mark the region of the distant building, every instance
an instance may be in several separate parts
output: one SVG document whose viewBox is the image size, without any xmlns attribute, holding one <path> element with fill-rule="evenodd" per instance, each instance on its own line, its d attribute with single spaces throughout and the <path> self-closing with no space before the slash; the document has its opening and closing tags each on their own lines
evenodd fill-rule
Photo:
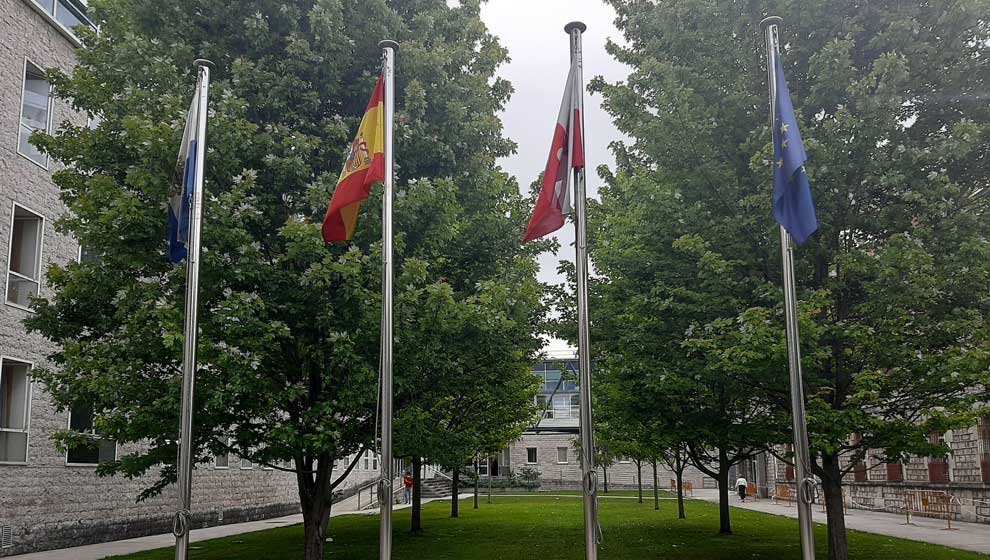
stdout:
<svg viewBox="0 0 990 560">
<path fill-rule="evenodd" d="M 522 436 L 499 455 L 497 465 L 492 460 L 491 471 L 496 476 L 519 474 L 524 468 L 539 471 L 544 490 L 556 487 L 573 489 L 580 488 L 582 473 L 579 453 L 575 444 L 580 438 L 580 394 L 578 361 L 574 351 L 556 352 L 533 367 L 533 373 L 542 382 L 535 402 L 544 412 Z M 611 465 L 598 469 L 600 490 L 603 491 L 606 477 L 610 488 L 636 488 L 638 475 L 635 463 L 627 459 L 619 458 Z M 685 481 L 690 482 L 698 489 L 715 483 L 693 468 L 685 470 Z M 674 478 L 669 469 L 662 462 L 658 467 L 660 488 L 670 489 L 670 480 Z M 652 467 L 644 463 L 642 475 L 644 488 L 652 489 Z M 487 468 L 481 473 L 487 475 Z"/>
</svg>

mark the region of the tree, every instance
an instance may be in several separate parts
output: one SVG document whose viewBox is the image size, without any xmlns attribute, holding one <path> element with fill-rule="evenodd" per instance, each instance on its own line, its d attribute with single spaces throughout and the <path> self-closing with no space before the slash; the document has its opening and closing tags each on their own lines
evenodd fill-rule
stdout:
<svg viewBox="0 0 990 560">
<path fill-rule="evenodd" d="M 533 418 L 536 381 L 530 370 L 540 342 L 533 334 L 540 323 L 540 290 L 531 261 L 530 266 L 516 271 L 516 276 L 504 276 L 499 282 L 488 281 L 481 288 L 480 295 L 458 302 L 448 284 L 419 302 L 423 314 L 409 316 L 412 321 L 425 314 L 427 322 L 409 330 L 419 333 L 419 337 L 406 340 L 408 362 L 404 363 L 404 387 L 400 392 L 404 404 L 396 420 L 396 447 L 398 455 L 439 465 L 453 472 L 452 516 L 457 517 L 457 488 L 461 468 L 480 452 L 492 452 L 502 448 L 521 434 Z M 412 532 L 421 532 L 420 503 L 413 499 Z"/>
<path fill-rule="evenodd" d="M 733 316 L 747 304 L 759 286 L 743 264 L 707 242 L 694 227 L 693 220 L 703 218 L 703 209 L 687 204 L 677 186 L 654 175 L 632 175 L 621 169 L 619 175 L 606 174 L 606 185 L 600 190 L 601 200 L 590 213 L 591 255 L 599 276 L 593 290 L 597 376 L 606 414 L 615 416 L 610 421 L 636 434 L 649 434 L 656 440 L 648 442 L 652 459 L 660 460 L 667 448 L 681 443 L 695 467 L 720 482 L 720 532 L 731 533 L 728 486 L 729 469 L 762 448 L 782 440 L 781 420 L 771 404 L 740 375 L 732 360 L 712 352 L 702 337 L 722 331 L 721 317 Z"/>
<path fill-rule="evenodd" d="M 328 248 L 320 239 L 319 226 L 352 135 L 376 78 L 380 38 L 396 38 L 402 45 L 397 79 L 396 307 L 397 389 L 409 390 L 402 364 L 423 362 L 405 342 L 430 337 L 417 327 L 428 323 L 422 298 L 449 290 L 455 303 L 486 308 L 489 332 L 519 341 L 518 313 L 524 302 L 495 301 L 487 281 L 505 275 L 527 287 L 535 267 L 530 250 L 518 248 L 522 202 L 512 183 L 491 172 L 496 159 L 512 151 L 496 117 L 512 88 L 493 73 L 507 55 L 481 23 L 476 0 L 449 7 L 445 1 L 250 0 L 242 2 L 103 0 L 90 3 L 101 34 L 80 31 L 87 47 L 79 51 L 80 64 L 71 75 L 51 74 L 56 93 L 99 121 L 93 129 L 63 124 L 54 136 L 35 135 L 34 141 L 69 166 L 54 175 L 69 213 L 58 224 L 102 260 L 51 268 L 48 275 L 56 294 L 50 301 L 37 301 L 29 327 L 58 343 L 53 369 L 37 372 L 59 406 L 92 404 L 99 433 L 121 442 L 142 442 L 142 449 L 99 468 L 102 475 L 142 476 L 162 464 L 158 479 L 141 496 L 151 496 L 175 480 L 184 271 L 165 262 L 164 200 L 170 188 L 183 118 L 192 90 L 192 59 L 202 56 L 216 63 L 210 108 L 203 257 L 201 267 L 199 363 L 194 441 L 197 463 L 227 450 L 296 475 L 304 521 L 306 559 L 322 558 L 332 492 L 353 466 L 334 479 L 334 468 L 342 458 L 374 446 L 380 307 L 380 190 L 364 206 L 354 242 Z M 515 349 L 513 361 L 528 351 L 529 343 Z M 450 357 L 444 353 L 432 356 L 437 364 Z"/>
<path fill-rule="evenodd" d="M 662 460 L 675 475 L 677 504 L 678 508 L 678 519 L 686 519 L 684 504 L 683 473 L 689 464 L 690 458 L 687 451 L 687 445 L 683 442 L 673 442 L 662 452 Z"/>
<path fill-rule="evenodd" d="M 822 479 L 827 508 L 830 560 L 849 557 L 841 503 L 842 475 L 869 452 L 894 461 L 911 454 L 945 453 L 928 442 L 928 435 L 965 421 L 974 389 L 986 383 L 988 297 L 980 288 L 987 280 L 987 177 L 990 110 L 977 94 L 988 79 L 986 0 L 950 3 L 821 1 L 720 4 L 715 10 L 706 2 L 647 3 L 612 0 L 628 46 L 608 45 L 614 56 L 634 69 L 625 83 L 593 82 L 619 127 L 633 142 L 617 146 L 620 174 L 674 185 L 687 214 L 675 218 L 677 227 L 731 257 L 752 288 L 733 313 L 725 309 L 690 346 L 713 355 L 743 355 L 745 364 L 733 366 L 753 377 L 753 387 L 787 411 L 778 239 L 770 215 L 770 136 L 767 129 L 766 56 L 757 23 L 769 13 L 784 16 L 782 58 L 809 155 L 808 167 L 822 231 L 797 253 L 807 405 L 814 474 Z"/>
</svg>

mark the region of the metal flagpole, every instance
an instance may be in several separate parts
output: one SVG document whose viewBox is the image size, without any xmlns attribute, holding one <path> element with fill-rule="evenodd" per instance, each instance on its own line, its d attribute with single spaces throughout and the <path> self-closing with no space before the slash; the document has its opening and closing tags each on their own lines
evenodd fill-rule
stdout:
<svg viewBox="0 0 990 560">
<path fill-rule="evenodd" d="M 800 353 L 800 340 L 797 313 L 796 285 L 793 258 L 793 241 L 782 224 L 780 230 L 789 372 L 790 378 L 797 485 L 799 526 L 802 552 L 802 560 L 814 560 L 814 528 L 812 518 L 812 502 L 815 492 L 815 483 L 810 474 L 810 456 L 807 432 Z M 777 120 L 776 62 L 778 55 L 778 26 L 783 22 L 779 16 L 771 16 L 760 22 L 765 34 L 768 57 L 768 75 L 770 106 L 770 124 L 772 133 Z"/>
<path fill-rule="evenodd" d="M 211 62 L 198 58 L 194 63 L 198 68 L 197 92 L 198 102 L 194 172 L 194 191 L 190 203 L 190 220 L 187 251 L 187 277 L 185 311 L 183 370 L 178 475 L 179 509 L 176 513 L 173 525 L 173 533 L 176 537 L 175 560 L 186 560 L 188 554 L 191 508 L 191 488 L 193 464 L 193 440 L 192 436 L 195 374 L 196 369 L 198 289 L 201 239 L 203 186 L 204 178 L 206 124 Z"/>
<path fill-rule="evenodd" d="M 586 554 L 586 560 L 598 560 L 597 472 L 594 463 L 594 443 L 591 384 L 590 344 L 588 302 L 588 278 L 585 171 L 583 167 L 573 170 L 575 192 L 577 300 L 578 322 L 578 356 L 580 375 L 580 420 L 584 501 L 584 519 Z M 576 65 L 572 94 L 569 160 L 574 165 L 575 124 L 580 124 L 582 148 L 584 132 L 582 34 L 588 27 L 583 23 L 576 21 L 565 25 L 565 31 L 570 37 L 571 59 Z M 576 108 L 582 122 L 574 123 L 574 112 Z"/>
<path fill-rule="evenodd" d="M 380 560 L 390 560 L 392 549 L 392 490 L 393 474 L 392 427 L 393 405 L 392 353 L 393 331 L 392 315 L 393 295 L 393 233 L 392 210 L 394 173 L 393 168 L 394 73 L 395 55 L 398 45 L 394 40 L 383 40 L 378 45 L 383 49 L 384 65 L 384 134 L 385 166 L 384 189 L 382 208 L 383 228 L 383 286 L 381 338 L 381 408 L 382 430 L 381 439 L 382 451 L 379 487 L 380 517 Z"/>
</svg>

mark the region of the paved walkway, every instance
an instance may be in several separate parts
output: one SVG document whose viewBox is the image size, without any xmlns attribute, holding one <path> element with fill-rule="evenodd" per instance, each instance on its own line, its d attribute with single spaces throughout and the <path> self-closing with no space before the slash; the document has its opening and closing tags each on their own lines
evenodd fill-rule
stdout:
<svg viewBox="0 0 990 560">
<path fill-rule="evenodd" d="M 916 516 L 912 516 L 912 525 L 905 525 L 905 515 L 878 512 L 856 509 L 847 509 L 845 517 L 847 528 L 859 531 L 936 544 L 981 553 L 990 554 L 990 525 L 952 521 L 953 531 L 944 530 L 946 524 L 944 520 Z M 792 505 L 778 505 L 767 499 L 756 501 L 749 499 L 742 503 L 735 494 L 730 494 L 730 505 L 734 507 L 794 518 L 797 518 L 797 508 Z M 711 502 L 718 503 L 718 491 L 706 489 L 695 491 L 695 498 Z M 825 524 L 825 515 L 817 504 L 813 512 L 813 518 L 817 523 Z"/>
<path fill-rule="evenodd" d="M 149 550 L 175 546 L 175 537 L 170 533 L 64 549 L 17 555 L 8 558 L 19 560 L 102 560 L 110 556 L 124 555 Z M 297 514 L 278 518 L 191 530 L 190 537 L 191 543 L 302 523 L 303 519 L 301 514 Z M 357 511 L 357 496 L 353 496 L 334 505 L 331 513 L 332 517 L 343 515 L 377 515 L 378 509 Z M 449 498 L 422 499 L 423 504 L 439 500 L 449 501 Z M 460 493 L 459 499 L 473 498 L 473 493 Z M 407 504 L 395 505 L 395 510 L 405 509 L 412 506 Z"/>
</svg>

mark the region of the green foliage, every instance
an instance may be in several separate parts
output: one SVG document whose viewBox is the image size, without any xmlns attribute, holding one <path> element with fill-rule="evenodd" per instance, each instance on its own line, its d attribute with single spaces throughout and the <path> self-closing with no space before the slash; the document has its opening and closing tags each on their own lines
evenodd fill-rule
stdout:
<svg viewBox="0 0 990 560">
<path fill-rule="evenodd" d="M 37 372 L 61 408 L 84 401 L 95 406 L 97 432 L 116 441 L 142 444 L 116 462 L 100 466 L 102 474 L 143 475 L 162 465 L 157 483 L 141 496 L 153 495 L 175 479 L 185 268 L 165 261 L 165 205 L 194 79 L 193 58 L 208 58 L 216 64 L 210 95 L 194 441 L 197 463 L 228 449 L 257 463 L 297 471 L 306 522 L 326 523 L 334 462 L 373 445 L 381 313 L 380 188 L 364 206 L 354 242 L 327 247 L 318 230 L 350 141 L 378 74 L 380 38 L 399 40 L 396 106 L 395 374 L 399 429 L 413 429 L 407 418 L 423 414 L 454 419 L 444 428 L 452 446 L 488 449 L 528 419 L 532 377 L 528 370 L 539 344 L 535 335 L 543 316 L 533 250 L 518 244 L 526 208 L 515 183 L 493 165 L 512 150 L 497 117 L 512 88 L 493 74 L 507 54 L 481 22 L 477 0 L 450 7 L 442 0 L 251 0 L 242 2 L 95 0 L 90 4 L 101 33 L 84 33 L 79 65 L 71 75 L 51 74 L 57 94 L 99 121 L 92 129 L 63 123 L 54 135 L 37 139 L 44 149 L 69 166 L 54 175 L 69 213 L 57 225 L 101 257 L 98 261 L 55 266 L 48 271 L 55 297 L 37 302 L 29 326 L 59 345 L 52 369 Z M 490 379 L 482 401 L 457 401 Z M 470 422 L 456 418 L 470 404 Z"/>
<path fill-rule="evenodd" d="M 980 95 L 990 75 L 986 0 L 947 3 L 823 1 L 715 4 L 701 0 L 652 3 L 612 0 L 627 45 L 609 44 L 613 56 L 632 67 L 628 80 L 618 83 L 592 82 L 618 126 L 632 141 L 616 145 L 618 167 L 591 213 L 595 267 L 600 273 L 596 318 L 603 368 L 623 386 L 620 391 L 686 424 L 690 436 L 719 447 L 740 437 L 751 445 L 787 440 L 773 434 L 789 410 L 777 227 L 770 215 L 770 148 L 764 43 L 757 23 L 769 14 L 782 16 L 782 58 L 809 156 L 808 169 L 822 230 L 796 256 L 805 385 L 815 474 L 832 484 L 869 452 L 887 461 L 948 451 L 929 443 L 928 435 L 968 423 L 978 388 L 987 386 L 990 297 L 984 289 L 990 276 L 987 184 L 990 110 Z M 733 419 L 715 443 L 694 426 L 711 426 L 714 418 Z"/>
</svg>

